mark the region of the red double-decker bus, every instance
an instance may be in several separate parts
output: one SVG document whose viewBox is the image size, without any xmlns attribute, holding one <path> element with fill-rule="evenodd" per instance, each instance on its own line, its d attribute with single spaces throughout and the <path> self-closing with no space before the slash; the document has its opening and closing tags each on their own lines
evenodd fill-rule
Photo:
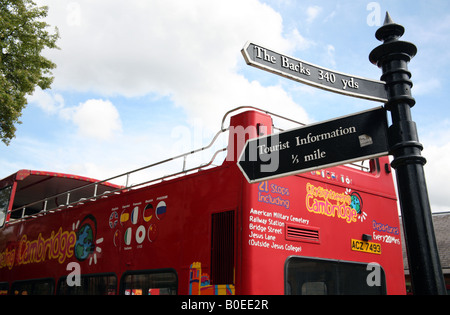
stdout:
<svg viewBox="0 0 450 315">
<path fill-rule="evenodd" d="M 249 184 L 237 166 L 236 161 L 247 139 L 274 132 L 272 114 L 252 109 L 232 115 L 229 128 L 222 128 L 218 135 L 228 132 L 228 142 L 223 162 L 214 166 L 213 161 L 197 167 L 187 168 L 185 162 L 192 153 L 203 152 L 205 148 L 136 170 L 105 181 L 97 181 L 82 177 L 48 172 L 20 171 L 0 181 L 0 293 L 7 294 L 189 294 L 195 295 L 239 294 L 405 294 L 405 286 L 398 214 L 395 191 L 388 158 L 372 159 L 367 167 L 340 166 L 253 184 Z M 140 184 L 130 184 L 134 175 L 175 160 L 183 161 L 183 169 L 167 176 L 145 177 Z M 123 177 L 125 184 L 113 184 Z"/>
</svg>

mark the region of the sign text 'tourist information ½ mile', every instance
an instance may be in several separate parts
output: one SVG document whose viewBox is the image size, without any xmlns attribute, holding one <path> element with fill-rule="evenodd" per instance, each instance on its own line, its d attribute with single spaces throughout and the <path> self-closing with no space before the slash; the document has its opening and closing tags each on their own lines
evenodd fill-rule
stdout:
<svg viewBox="0 0 450 315">
<path fill-rule="evenodd" d="M 281 133 L 248 140 L 238 160 L 238 165 L 250 183 L 302 173 L 310 171 L 387 155 L 388 151 L 387 122 L 386 109 L 379 107 L 367 111 L 287 131 Z"/>
</svg>

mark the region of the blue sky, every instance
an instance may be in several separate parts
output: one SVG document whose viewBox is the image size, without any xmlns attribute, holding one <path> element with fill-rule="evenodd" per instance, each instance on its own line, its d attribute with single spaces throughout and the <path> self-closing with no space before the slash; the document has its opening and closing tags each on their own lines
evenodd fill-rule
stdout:
<svg viewBox="0 0 450 315">
<path fill-rule="evenodd" d="M 394 21 L 405 26 L 406 32 L 402 39 L 415 43 L 419 52 L 410 65 L 414 83 L 413 94 L 418 104 L 411 109 L 428 162 L 425 168 L 433 211 L 450 211 L 450 198 L 446 190 L 450 169 L 448 158 L 450 154 L 450 108 L 446 91 L 450 81 L 450 2 L 445 0 L 347 1 L 241 0 L 128 0 L 36 0 L 37 4 L 49 6 L 48 23 L 59 28 L 61 49 L 44 53 L 59 66 L 54 72 L 55 80 L 51 90 L 37 91 L 30 97 L 15 138 L 8 147 L 0 143 L 0 179 L 21 169 L 43 170 L 77 174 L 102 179 L 205 145 L 219 129 L 222 116 L 227 111 L 238 106 L 251 105 L 289 116 L 306 123 L 325 120 L 375 107 L 378 103 L 343 96 L 305 86 L 246 65 L 240 51 L 248 40 L 318 65 L 338 71 L 374 79 L 380 79 L 381 71 L 367 60 L 370 51 L 380 44 L 373 35 L 384 19 L 385 12 L 389 11 Z"/>
</svg>

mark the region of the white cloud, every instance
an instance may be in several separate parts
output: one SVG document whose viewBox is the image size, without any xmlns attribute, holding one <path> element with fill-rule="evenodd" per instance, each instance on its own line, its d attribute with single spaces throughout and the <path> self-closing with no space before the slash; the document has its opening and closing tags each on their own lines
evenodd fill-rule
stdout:
<svg viewBox="0 0 450 315">
<path fill-rule="evenodd" d="M 298 29 L 293 29 L 291 33 L 287 35 L 288 40 L 295 45 L 295 49 L 298 50 L 305 50 L 311 47 L 314 43 L 313 41 L 306 38 L 299 33 Z"/>
<path fill-rule="evenodd" d="M 91 139 L 106 140 L 111 140 L 116 133 L 122 131 L 122 125 L 119 113 L 115 106 L 109 101 L 92 99 L 82 103 L 76 107 L 66 108 L 61 111 L 61 115 L 65 118 L 70 120 L 77 126 L 80 135 Z"/>
<path fill-rule="evenodd" d="M 38 106 L 45 112 L 49 114 L 55 114 L 59 112 L 64 106 L 64 97 L 60 94 L 54 94 L 48 93 L 44 91 L 37 87 L 32 95 L 28 96 L 27 99 L 29 103 L 34 103 Z"/>
<path fill-rule="evenodd" d="M 221 115 L 231 108 L 246 104 L 274 109 L 284 107 L 302 112 L 301 120 L 308 121 L 307 116 L 283 89 L 276 87 L 266 87 L 250 82 L 238 73 L 240 66 L 248 67 L 244 64 L 240 51 L 248 39 L 287 53 L 306 48 L 312 43 L 295 30 L 283 35 L 283 21 L 281 15 L 268 6 L 256 0 L 196 0 L 188 1 L 166 0 L 153 1 L 131 0 L 126 2 L 114 0 L 81 0 L 77 1 L 39 0 L 44 4 L 49 4 L 49 23 L 59 27 L 61 38 L 58 44 L 62 50 L 48 52 L 49 57 L 59 66 L 54 72 L 55 76 L 54 88 L 61 90 L 70 90 L 99 93 L 107 97 L 119 95 L 133 97 L 151 94 L 169 96 L 176 106 L 182 107 L 190 118 L 198 118 L 212 123 L 217 128 Z M 267 94 L 272 102 L 267 101 Z"/>
<path fill-rule="evenodd" d="M 177 141 L 171 138 L 171 131 L 178 126 L 171 126 L 166 130 L 143 133 L 142 128 L 123 125 L 130 120 L 123 120 L 114 104 L 114 97 L 119 96 L 133 104 L 133 98 L 149 95 L 168 99 L 184 113 L 188 119 L 182 127 L 191 129 L 201 121 L 204 135 L 218 131 L 223 114 L 230 109 L 244 105 L 255 106 L 306 122 L 310 120 L 303 108 L 297 104 L 281 85 L 264 86 L 258 82 L 249 80 L 241 74 L 241 67 L 266 75 L 265 73 L 247 66 L 240 52 L 246 41 L 251 40 L 288 54 L 298 50 L 305 50 L 314 42 L 304 37 L 296 28 L 285 32 L 281 15 L 270 7 L 256 0 L 193 0 L 189 1 L 167 0 L 131 0 L 126 2 L 115 0 L 37 0 L 38 5 L 49 5 L 48 23 L 59 28 L 61 38 L 58 43 L 61 49 L 45 52 L 57 65 L 53 90 L 35 93 L 29 101 L 34 101 L 45 110 L 75 125 L 78 131 L 59 150 L 57 171 L 70 172 L 102 178 L 184 152 L 182 148 L 174 147 Z M 130 108 L 133 112 L 140 113 L 139 122 L 153 115 L 152 102 L 145 108 Z M 71 104 L 73 98 L 68 96 L 66 102 L 61 96 L 67 92 L 73 95 L 81 92 L 88 99 L 80 103 Z M 191 150 L 205 144 L 210 138 L 193 139 Z M 151 142 L 153 150 L 148 149 Z M 60 133 L 68 134 L 67 130 Z"/>
<path fill-rule="evenodd" d="M 335 54 L 335 47 L 333 45 L 329 44 L 327 46 L 327 59 L 329 63 L 333 68 L 336 67 Z"/>
<path fill-rule="evenodd" d="M 448 195 L 448 180 L 450 177 L 450 169 L 448 166 L 448 158 L 450 155 L 450 142 L 446 143 L 438 146 L 437 145 L 433 145 L 426 147 L 423 153 L 424 157 L 427 159 L 427 163 L 424 168 L 427 180 L 427 186 L 430 197 L 430 200 L 433 206 L 432 211 L 450 211 L 450 205 Z"/>
<path fill-rule="evenodd" d="M 308 23 L 312 23 L 322 11 L 322 8 L 318 6 L 309 6 L 306 11 L 307 15 L 307 21 Z"/>
<path fill-rule="evenodd" d="M 441 80 L 435 78 L 431 78 L 426 80 L 422 80 L 418 79 L 414 84 L 412 92 L 415 96 L 420 96 L 434 93 L 438 90 L 441 89 Z"/>
<path fill-rule="evenodd" d="M 50 4 L 49 20 L 59 27 L 61 35 L 59 44 L 63 50 L 50 52 L 57 65 L 55 87 L 87 90 L 96 89 L 108 94 L 121 94 L 129 96 L 143 95 L 150 92 L 173 93 L 182 86 L 195 87 L 195 82 L 209 73 L 234 70 L 237 62 L 239 51 L 248 39 L 259 40 L 285 51 L 292 45 L 281 36 L 282 30 L 282 18 L 277 12 L 255 0 L 223 1 L 206 0 L 186 1 L 165 0 L 161 1 L 143 1 L 131 0 L 127 2 L 110 0 L 82 0 L 75 2 L 49 0 L 42 2 Z"/>
<path fill-rule="evenodd" d="M 447 182 L 450 177 L 450 169 L 448 166 L 448 156 L 450 156 L 450 128 L 450 123 L 448 119 L 442 120 L 444 121 L 436 122 L 433 129 L 425 133 L 424 134 L 421 140 L 424 146 L 422 154 L 427 160 L 427 163 L 424 167 L 429 195 L 433 211 L 450 211 L 450 206 Z"/>
<path fill-rule="evenodd" d="M 94 99 L 90 99 L 76 106 L 70 107 L 66 106 L 64 98 L 61 94 L 51 92 L 50 90 L 44 91 L 39 88 L 37 88 L 32 95 L 28 96 L 28 103 L 36 105 L 48 114 L 70 121 L 75 124 L 81 137 L 99 140 L 110 140 L 113 136 L 122 131 L 122 124 L 119 112 L 115 106 L 108 100 Z"/>
</svg>

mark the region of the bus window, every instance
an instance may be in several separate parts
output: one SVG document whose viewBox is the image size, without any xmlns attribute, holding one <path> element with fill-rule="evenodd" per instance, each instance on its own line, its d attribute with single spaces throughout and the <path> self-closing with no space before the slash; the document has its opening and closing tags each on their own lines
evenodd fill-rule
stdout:
<svg viewBox="0 0 450 315">
<path fill-rule="evenodd" d="M 67 281 L 67 276 L 60 278 L 58 284 L 58 288 L 57 293 L 60 295 L 115 295 L 117 286 L 117 278 L 115 274 L 109 273 L 107 274 L 81 275 L 80 280 L 80 286 L 74 285 L 70 286 Z"/>
<path fill-rule="evenodd" d="M 15 295 L 52 295 L 54 292 L 54 280 L 49 278 L 45 279 L 29 280 L 15 282 L 12 284 L 11 293 Z"/>
<path fill-rule="evenodd" d="M 327 295 L 327 287 L 325 282 L 306 282 L 302 284 L 301 291 L 301 295 Z"/>
<path fill-rule="evenodd" d="M 121 280 L 121 294 L 128 295 L 176 295 L 177 291 L 178 281 L 176 271 L 172 269 L 168 270 L 163 270 L 130 271 L 124 274 Z"/>
<path fill-rule="evenodd" d="M 0 296 L 3 295 L 7 295 L 9 290 L 9 284 L 7 282 L 4 282 L 0 283 Z"/>
<path fill-rule="evenodd" d="M 4 225 L 6 218 L 9 203 L 12 187 L 13 186 L 7 186 L 7 187 L 0 189 L 0 228 Z"/>
<path fill-rule="evenodd" d="M 296 295 L 354 295 L 358 294 L 365 295 L 369 295 L 386 294 L 386 283 L 384 271 L 380 266 L 377 271 L 379 274 L 373 275 L 373 269 L 365 263 L 350 262 L 301 257 L 291 257 L 287 259 L 285 267 L 285 294 Z M 373 276 L 377 281 L 373 281 Z"/>
</svg>

